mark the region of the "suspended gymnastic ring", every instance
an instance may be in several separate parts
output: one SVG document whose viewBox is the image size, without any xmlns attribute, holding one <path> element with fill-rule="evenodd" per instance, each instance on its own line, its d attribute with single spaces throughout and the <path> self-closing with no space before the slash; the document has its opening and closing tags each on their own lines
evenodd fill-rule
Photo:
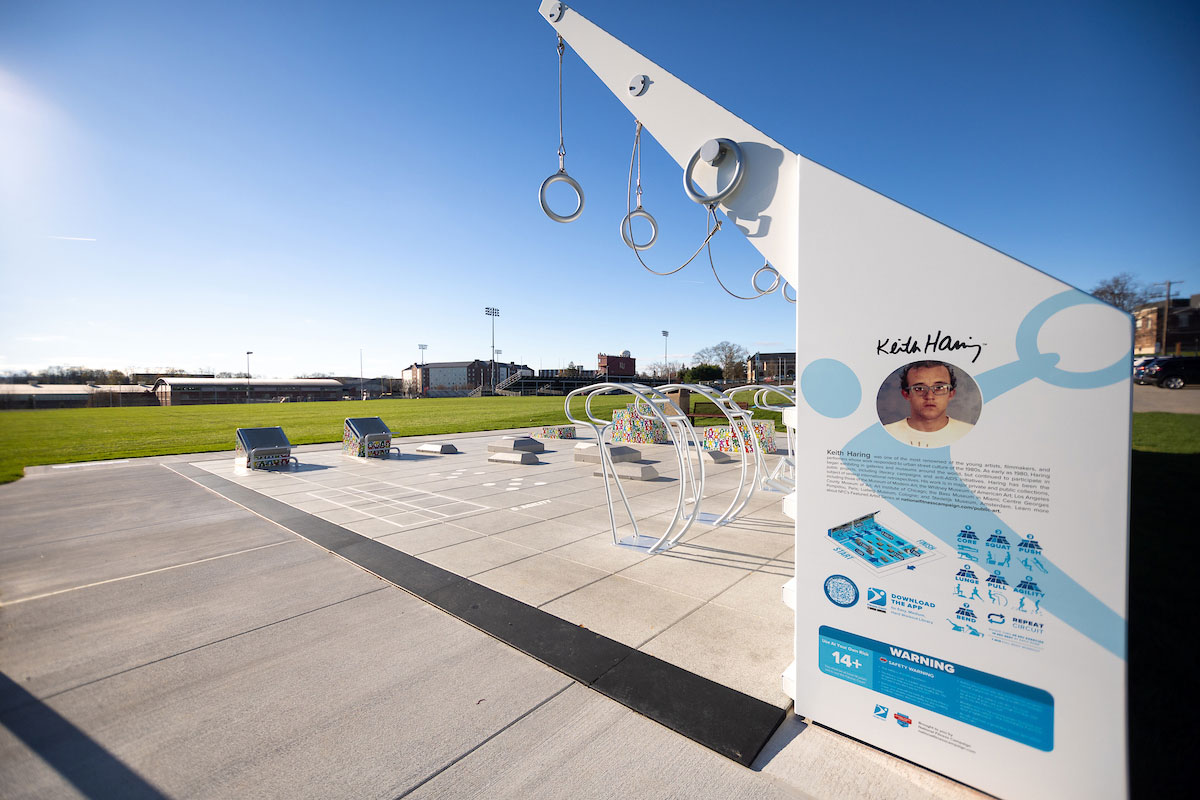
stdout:
<svg viewBox="0 0 1200 800">
<path fill-rule="evenodd" d="M 657 239 L 658 231 L 656 220 L 640 206 L 628 214 L 621 221 L 620 230 L 622 238 L 627 246 L 637 251 L 646 250 L 653 246 Z M 632 220 L 635 218 L 642 218 L 647 220 L 652 228 L 652 234 L 649 240 L 644 244 L 638 244 L 633 241 Z"/>
<path fill-rule="evenodd" d="M 764 266 L 758 269 L 752 276 L 752 287 L 761 295 L 766 295 L 776 290 L 779 286 L 782 279 L 781 275 L 774 267 L 769 264 L 764 264 Z M 775 277 L 772 283 L 768 288 L 761 288 L 757 283 L 758 276 L 764 272 L 766 272 Z"/>
<path fill-rule="evenodd" d="M 695 202 L 704 205 L 711 205 L 719 202 L 733 193 L 738 187 L 744 174 L 744 157 L 740 146 L 732 140 L 721 138 L 706 142 L 691 158 L 685 171 L 684 180 L 684 189 L 689 198 Z M 717 146 L 717 152 L 712 159 L 704 159 L 714 166 L 718 165 L 724 158 L 727 153 L 732 153 L 735 159 L 735 174 L 726 187 L 711 195 L 703 195 L 694 188 L 692 174 L 703 152 L 713 145 Z"/>
<path fill-rule="evenodd" d="M 580 216 L 584 206 L 584 193 L 578 182 L 567 174 L 563 169 L 546 179 L 541 186 L 539 193 L 541 208 L 548 217 L 556 222 L 567 223 L 574 221 Z M 575 191 L 578 201 L 577 208 L 568 215 L 560 215 L 554 212 L 549 206 L 546 199 L 546 193 L 549 187 L 556 182 L 565 182 Z"/>
</svg>

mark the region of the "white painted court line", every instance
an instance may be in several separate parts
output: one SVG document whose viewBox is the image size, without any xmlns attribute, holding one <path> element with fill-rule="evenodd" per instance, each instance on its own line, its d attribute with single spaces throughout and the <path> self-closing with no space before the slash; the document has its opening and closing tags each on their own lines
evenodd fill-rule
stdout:
<svg viewBox="0 0 1200 800">
<path fill-rule="evenodd" d="M 69 469 L 103 465 L 122 464 L 129 463 L 130 459 L 124 459 L 120 460 L 116 460 L 98 461 L 75 463 L 70 464 L 52 465 L 51 469 Z"/>
<path fill-rule="evenodd" d="M 448 520 L 483 511 L 494 510 L 490 506 L 382 479 L 376 476 L 364 478 L 363 482 L 376 487 L 381 486 L 411 493 L 413 500 L 427 501 L 432 498 L 443 501 L 432 506 L 427 506 L 397 498 L 392 498 L 353 486 L 334 487 L 326 486 L 314 479 L 295 474 L 281 473 L 293 479 L 312 486 L 306 495 L 381 521 L 398 528 L 403 528 Z M 342 502 L 338 498 L 365 498 L 390 508 L 386 516 Z M 452 513 L 441 512 L 436 509 L 451 505 L 468 505 L 468 510 Z M 411 516 L 414 521 L 402 522 L 394 518 L 401 515 Z"/>
<path fill-rule="evenodd" d="M 197 560 L 185 563 L 118 577 L 21 598 L 5 602 L 0 602 L 0 608 L 17 604 L 46 598 L 74 591 L 145 576 L 212 561 L 291 543 L 295 540 L 289 540 L 265 545 Z"/>
</svg>

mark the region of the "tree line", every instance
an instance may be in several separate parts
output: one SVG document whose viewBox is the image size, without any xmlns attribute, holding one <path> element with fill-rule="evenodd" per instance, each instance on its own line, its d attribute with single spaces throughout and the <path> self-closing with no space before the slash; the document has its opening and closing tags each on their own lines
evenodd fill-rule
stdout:
<svg viewBox="0 0 1200 800">
<path fill-rule="evenodd" d="M 134 374 L 114 369 L 92 368 L 84 366 L 52 366 L 42 370 L 33 372 L 26 370 L 11 370 L 0 373 L 0 383 L 68 384 L 128 385 L 137 382 Z M 152 373 L 160 377 L 167 377 L 175 375 L 192 375 L 192 371 L 172 367 Z M 214 377 L 221 378 L 239 378 L 244 379 L 248 377 L 245 372 L 217 372 Z"/>
</svg>

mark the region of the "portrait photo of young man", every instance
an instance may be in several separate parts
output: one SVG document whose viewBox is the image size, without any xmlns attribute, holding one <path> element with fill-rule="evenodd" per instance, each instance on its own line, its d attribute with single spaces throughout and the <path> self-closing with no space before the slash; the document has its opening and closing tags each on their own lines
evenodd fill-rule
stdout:
<svg viewBox="0 0 1200 800">
<path fill-rule="evenodd" d="M 933 448 L 950 445 L 969 433 L 978 419 L 981 400 L 978 388 L 972 379 L 951 365 L 941 361 L 923 360 L 908 364 L 890 375 L 881 387 L 877 403 L 877 410 L 886 431 L 896 439 L 912 447 Z M 965 396 L 960 398 L 960 389 Z"/>
</svg>

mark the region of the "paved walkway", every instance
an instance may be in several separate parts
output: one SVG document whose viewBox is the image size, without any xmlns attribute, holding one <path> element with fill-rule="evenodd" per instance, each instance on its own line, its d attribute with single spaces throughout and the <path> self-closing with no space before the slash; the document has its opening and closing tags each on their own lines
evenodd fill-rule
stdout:
<svg viewBox="0 0 1200 800">
<path fill-rule="evenodd" d="M 1182 389 L 1172 390 L 1149 385 L 1133 384 L 1133 412 L 1155 412 L 1200 414 L 1200 386 L 1187 386 Z"/>
<path fill-rule="evenodd" d="M 636 797 L 976 797 L 966 788 L 789 715 L 750 768 L 740 766 L 427 602 L 291 530 L 317 520 L 328 532 L 361 535 L 289 505 L 294 516 L 275 523 L 182 474 L 208 455 L 32 470 L 30 476 L 0 490 L 0 795 L 6 797 L 346 796 Z M 474 530 L 477 540 L 528 547 L 531 562 L 571 543 L 537 548 Z M 776 553 L 741 569 L 744 581 L 770 567 Z M 301 461 L 319 463 L 328 448 L 300 448 Z M 628 568 L 594 569 L 610 580 Z M 716 604 L 718 593 L 691 611 Z"/>
</svg>

